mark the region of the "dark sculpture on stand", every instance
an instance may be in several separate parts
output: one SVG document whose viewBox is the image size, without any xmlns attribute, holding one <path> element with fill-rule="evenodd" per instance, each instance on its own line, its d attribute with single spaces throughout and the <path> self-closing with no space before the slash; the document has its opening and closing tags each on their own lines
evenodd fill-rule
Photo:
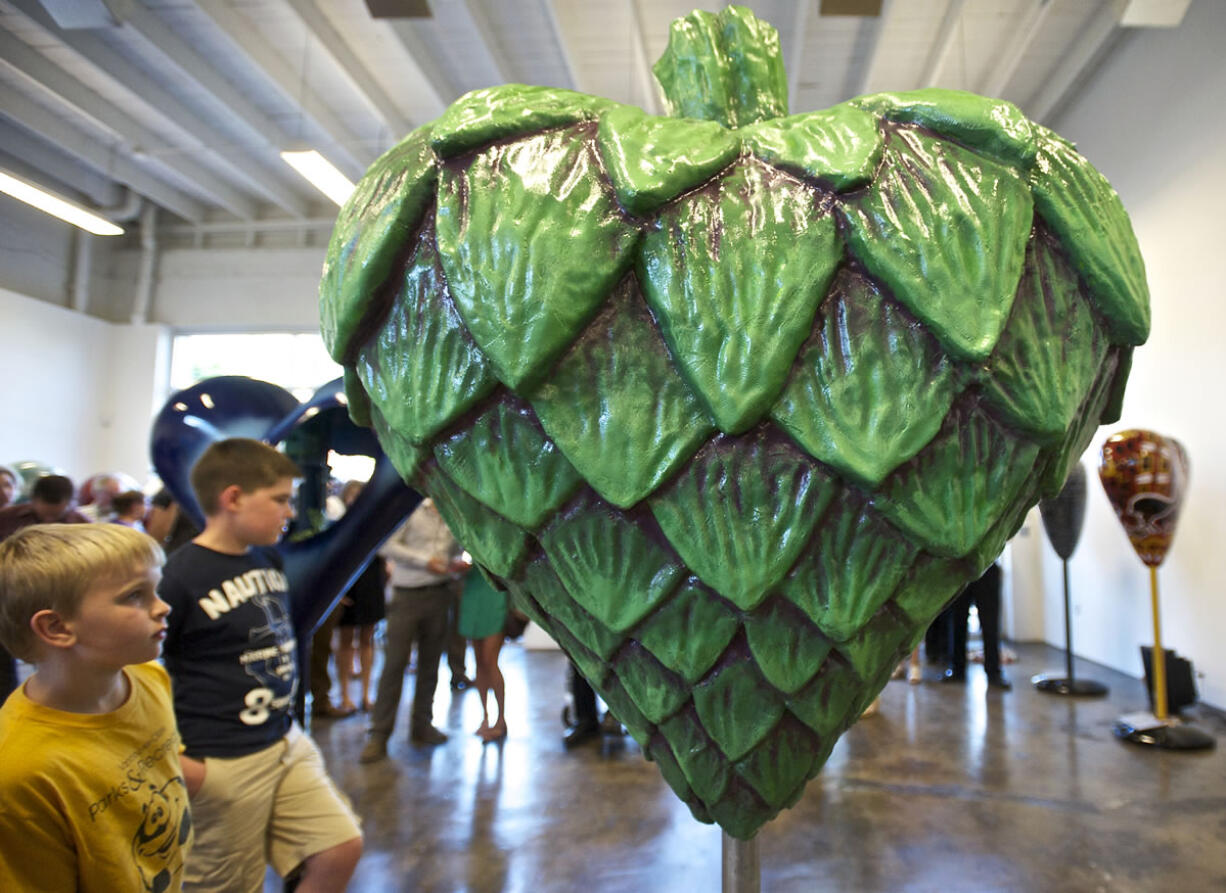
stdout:
<svg viewBox="0 0 1226 893">
<path fill-rule="evenodd" d="M 1087 488 L 1085 467 L 1079 462 L 1072 469 L 1060 493 L 1053 498 L 1040 500 L 1039 507 L 1045 531 L 1056 553 L 1062 561 L 1066 664 L 1065 675 L 1041 674 L 1032 678 L 1032 684 L 1039 690 L 1051 694 L 1082 696 L 1102 696 L 1108 692 L 1107 686 L 1097 681 L 1075 678 L 1073 653 L 1068 562 L 1077 546 L 1085 517 Z"/>
<path fill-rule="evenodd" d="M 204 380 L 171 396 L 154 421 L 150 447 L 155 469 L 181 508 L 199 528 L 205 520 L 189 481 L 190 468 L 209 444 L 228 437 L 251 437 L 275 444 L 286 442 L 288 451 L 304 470 L 304 484 L 319 483 L 329 450 L 377 459 L 371 481 L 341 520 L 315 535 L 279 543 L 294 597 L 292 618 L 298 642 L 309 642 L 314 629 L 365 566 L 378 548 L 422 498 L 403 483 L 370 431 L 351 423 L 340 379 L 322 387 L 305 404 L 274 384 L 238 376 L 223 376 Z"/>
<path fill-rule="evenodd" d="M 1162 646 L 1157 570 L 1165 558 L 1171 544 L 1186 488 L 1188 472 L 1187 453 L 1178 441 L 1147 430 L 1132 429 L 1111 435 L 1102 446 L 1099 475 L 1107 495 L 1134 549 L 1150 570 L 1151 598 L 1154 632 L 1152 687 L 1153 714 L 1130 714 L 1117 720 L 1115 731 L 1118 736 L 1135 743 L 1167 749 L 1204 749 L 1214 746 L 1214 739 L 1200 730 L 1183 724 L 1168 712 L 1165 652 Z"/>
<path fill-rule="evenodd" d="M 321 281 L 321 326 L 329 351 L 343 366 L 354 420 L 373 426 L 404 479 L 431 495 L 464 547 L 565 650 L 699 820 L 721 824 L 733 867 L 748 865 L 757 828 L 797 801 L 834 746 L 961 585 L 981 575 L 1041 496 L 1056 494 L 1101 420 L 1117 418 L 1133 347 L 1149 333 L 1148 291 L 1131 226 L 1113 189 L 1069 144 L 1002 101 L 939 90 L 865 96 L 827 110 L 787 117 L 787 85 L 776 31 L 739 6 L 674 21 L 667 52 L 656 67 L 672 117 L 564 90 L 510 85 L 471 92 L 375 162 L 339 215 Z"/>
</svg>

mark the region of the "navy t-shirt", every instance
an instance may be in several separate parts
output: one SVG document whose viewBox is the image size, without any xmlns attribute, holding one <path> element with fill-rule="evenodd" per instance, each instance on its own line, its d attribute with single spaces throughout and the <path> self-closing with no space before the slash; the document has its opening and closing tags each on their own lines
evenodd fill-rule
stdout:
<svg viewBox="0 0 1226 893">
<path fill-rule="evenodd" d="M 192 758 L 241 756 L 260 750 L 284 736 L 292 725 L 292 708 L 297 686 L 296 641 L 290 614 L 287 581 L 279 554 L 273 549 L 251 549 L 243 555 L 224 554 L 190 542 L 172 554 L 165 565 L 158 595 L 172 607 L 162 657 L 174 684 L 175 713 L 186 754 Z"/>
</svg>

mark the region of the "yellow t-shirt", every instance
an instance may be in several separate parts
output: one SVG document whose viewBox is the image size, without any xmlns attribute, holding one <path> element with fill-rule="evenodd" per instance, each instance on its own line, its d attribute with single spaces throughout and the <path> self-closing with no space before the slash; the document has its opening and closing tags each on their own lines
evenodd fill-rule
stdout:
<svg viewBox="0 0 1226 893">
<path fill-rule="evenodd" d="M 179 891 L 183 865 L 192 841 L 191 816 L 178 756 L 180 742 L 173 715 L 169 676 L 159 664 L 149 663 L 125 668 L 132 688 L 124 705 L 107 714 L 81 714 L 54 710 L 31 701 L 19 687 L 0 708 L 0 891 Z"/>
</svg>

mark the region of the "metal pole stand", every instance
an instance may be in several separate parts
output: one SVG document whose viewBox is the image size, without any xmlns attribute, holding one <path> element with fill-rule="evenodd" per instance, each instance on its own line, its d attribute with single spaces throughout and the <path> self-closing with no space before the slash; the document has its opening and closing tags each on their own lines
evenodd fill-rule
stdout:
<svg viewBox="0 0 1226 893">
<path fill-rule="evenodd" d="M 1074 675 L 1069 586 L 1068 559 L 1063 559 L 1064 611 L 1066 642 L 1066 672 L 1064 676 L 1048 673 L 1033 676 L 1031 682 L 1036 689 L 1045 693 L 1076 696 L 1101 696 L 1107 694 L 1108 690 L 1107 686 L 1094 680 L 1076 679 Z"/>
<path fill-rule="evenodd" d="M 761 893 L 761 877 L 758 847 L 756 836 L 747 841 L 740 840 L 729 835 L 726 831 L 722 831 L 722 893 Z"/>
<path fill-rule="evenodd" d="M 1162 644 L 1156 566 L 1150 565 L 1151 601 L 1154 626 L 1154 643 L 1152 663 L 1152 679 L 1154 712 L 1150 714 L 1144 712 L 1125 715 L 1117 719 L 1114 729 L 1115 736 L 1135 744 L 1173 750 L 1199 750 L 1213 748 L 1216 742 L 1210 735 L 1194 727 L 1185 725 L 1176 717 L 1168 716 L 1167 688 L 1165 670 L 1165 652 Z"/>
</svg>

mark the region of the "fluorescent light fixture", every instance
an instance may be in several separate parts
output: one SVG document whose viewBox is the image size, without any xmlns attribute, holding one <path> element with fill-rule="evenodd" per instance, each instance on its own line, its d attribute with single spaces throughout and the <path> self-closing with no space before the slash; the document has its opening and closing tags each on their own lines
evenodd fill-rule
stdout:
<svg viewBox="0 0 1226 893">
<path fill-rule="evenodd" d="M 4 171 L 0 171 L 0 191 L 43 211 L 96 235 L 123 235 L 123 228 L 73 203 L 52 194 L 22 179 L 16 177 Z"/>
<path fill-rule="evenodd" d="M 281 151 L 281 157 L 313 185 L 339 206 L 343 205 L 355 188 L 355 184 L 351 181 L 316 150 L 305 151 Z"/>
</svg>

